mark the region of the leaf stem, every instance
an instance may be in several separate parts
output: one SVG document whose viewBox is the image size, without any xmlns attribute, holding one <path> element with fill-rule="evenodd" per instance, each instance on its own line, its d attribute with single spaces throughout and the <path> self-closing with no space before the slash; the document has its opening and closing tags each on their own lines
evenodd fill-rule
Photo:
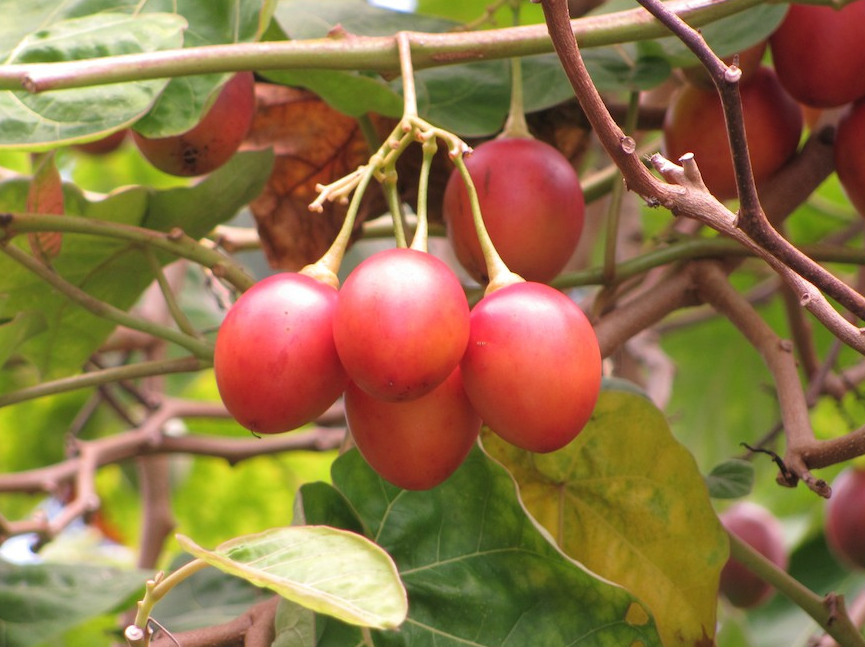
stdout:
<svg viewBox="0 0 865 647">
<path fill-rule="evenodd" d="M 148 581 L 145 586 L 145 596 L 138 604 L 134 625 L 144 631 L 144 640 L 141 647 L 148 645 L 150 635 L 147 628 L 153 607 L 173 588 L 187 578 L 209 566 L 204 560 L 196 558 L 176 570 L 167 576 L 160 573 L 154 578 Z M 137 645 L 131 644 L 131 647 L 140 647 Z"/>
</svg>

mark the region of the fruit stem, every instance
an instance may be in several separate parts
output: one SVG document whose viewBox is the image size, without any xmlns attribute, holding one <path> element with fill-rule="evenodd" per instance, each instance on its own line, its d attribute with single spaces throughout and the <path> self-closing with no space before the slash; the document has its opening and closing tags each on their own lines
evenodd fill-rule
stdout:
<svg viewBox="0 0 865 647">
<path fill-rule="evenodd" d="M 616 252 L 618 245 L 618 235 L 620 220 L 621 206 L 625 188 L 625 183 L 621 181 L 613 184 L 607 209 L 607 223 L 603 267 L 603 279 L 606 286 L 612 285 L 616 279 Z M 623 131 L 626 135 L 630 135 L 635 129 L 639 112 L 639 101 L 640 95 L 639 91 L 634 91 L 630 94 Z"/>
<path fill-rule="evenodd" d="M 417 224 L 412 241 L 411 248 L 420 251 L 428 252 L 428 199 L 429 179 L 432 163 L 438 147 L 436 136 L 427 136 L 422 141 L 422 163 L 419 177 L 417 207 Z"/>
<path fill-rule="evenodd" d="M 508 117 L 498 138 L 532 138 L 525 116 L 521 58 L 515 56 L 510 59 L 511 77 L 511 93 Z M 520 0 L 511 0 L 514 26 L 518 26 L 520 22 Z"/>
<path fill-rule="evenodd" d="M 810 590 L 739 538 L 733 533 L 727 532 L 730 542 L 730 555 L 754 573 L 776 588 L 780 592 L 801 608 L 817 622 L 820 626 L 840 644 L 849 647 L 865 647 L 865 639 L 852 622 L 842 605 L 828 603 L 828 599 L 821 597 Z"/>
<path fill-rule="evenodd" d="M 334 241 L 322 257 L 313 263 L 302 268 L 299 272 L 334 287 L 339 288 L 338 273 L 346 250 L 351 239 L 357 214 L 365 191 L 376 172 L 378 166 L 375 161 L 382 149 L 378 150 L 367 165 L 360 167 L 353 173 L 325 187 L 318 187 L 321 193 L 315 202 L 309 206 L 311 210 L 316 210 L 316 205 L 331 197 L 327 190 L 335 186 L 335 191 L 342 191 L 345 184 L 345 189 L 354 191 L 343 223 Z"/>
<path fill-rule="evenodd" d="M 407 32 L 398 32 L 396 36 L 403 87 L 403 118 L 409 118 L 418 116 L 416 86 L 415 88 L 410 38 Z"/>
<path fill-rule="evenodd" d="M 504 262 L 492 243 L 482 217 L 477 191 L 462 155 L 453 156 L 453 162 L 459 171 L 466 188 L 475 228 L 485 261 L 489 282 L 483 294 L 488 295 L 496 290 L 511 284 L 520 282 L 524 279 L 510 270 Z"/>
<path fill-rule="evenodd" d="M 396 241 L 397 247 L 403 248 L 407 247 L 407 240 L 404 223 L 403 214 L 403 209 L 398 190 L 396 169 L 394 168 L 384 172 L 381 182 L 388 206 L 392 217 L 393 225 L 394 237 Z"/>
</svg>

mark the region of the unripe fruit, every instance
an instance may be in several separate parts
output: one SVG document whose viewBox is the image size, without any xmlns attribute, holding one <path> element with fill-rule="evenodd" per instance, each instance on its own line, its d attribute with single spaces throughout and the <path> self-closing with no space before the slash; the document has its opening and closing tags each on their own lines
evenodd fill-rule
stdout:
<svg viewBox="0 0 865 647">
<path fill-rule="evenodd" d="M 520 282 L 499 289 L 484 297 L 472 310 L 469 344 L 461 364 L 465 389 L 473 406 L 493 432 L 517 447 L 536 452 L 550 452 L 564 447 L 580 433 L 590 418 L 599 394 L 601 381 L 601 356 L 594 329 L 577 305 L 562 293 L 543 283 Z"/>
<path fill-rule="evenodd" d="M 689 151 L 693 153 L 707 188 L 717 199 L 726 200 L 737 197 L 737 190 L 723 111 L 719 97 L 715 91 L 702 90 L 692 85 L 685 85 L 674 97 L 665 117 L 664 128 L 664 140 L 666 156 L 674 161 Z M 747 138 L 754 177 L 758 187 L 790 159 L 797 150 L 803 126 L 802 108 L 784 91 L 770 67 L 761 67 L 740 88 Z"/>
<path fill-rule="evenodd" d="M 855 208 L 860 214 L 865 215 L 865 97 L 857 102 L 843 115 L 838 124 L 835 140 L 834 150 L 836 171 L 840 182 L 846 194 Z"/>
<path fill-rule="evenodd" d="M 843 470 L 836 478 L 832 485 L 832 493 L 826 508 L 825 529 L 827 541 L 834 554 L 847 564 L 857 568 L 865 568 L 865 471 L 856 467 Z"/>
<path fill-rule="evenodd" d="M 349 380 L 339 360 L 333 340 L 332 323 L 338 295 L 334 288 L 300 273 L 280 273 L 261 280 L 243 294 L 230 309 L 219 329 L 214 352 L 214 372 L 220 395 L 227 409 L 240 424 L 254 432 L 266 434 L 288 431 L 311 421 L 320 415 L 340 396 Z"/>
<path fill-rule="evenodd" d="M 865 96 L 865 48 L 861 45 L 865 30 L 865 0 L 856 0 L 840 9 L 827 6 L 791 4 L 784 20 L 770 39 L 774 67 L 782 84 L 797 101 L 816 107 L 831 107 L 840 106 Z"/>
<path fill-rule="evenodd" d="M 530 281 L 547 282 L 559 274 L 574 253 L 583 228 L 585 203 L 578 177 L 570 163 L 557 149 L 539 140 L 528 138 L 498 138 L 479 145 L 464 159 L 477 191 L 484 223 L 494 246 L 504 262 L 512 271 Z M 473 278 L 482 283 L 488 282 L 487 270 L 473 220 L 467 191 L 459 171 L 455 169 L 449 178 L 443 198 L 443 213 L 449 237 L 459 262 Z"/>
<path fill-rule="evenodd" d="M 369 464 L 382 478 L 404 489 L 417 490 L 429 489 L 445 481 L 462 463 L 475 442 L 481 428 L 481 420 L 471 405 L 464 391 L 459 366 L 445 381 L 429 393 L 409 401 L 387 402 L 373 397 L 352 383 L 346 388 L 345 399 L 346 418 L 353 438 L 359 450 Z"/>
<path fill-rule="evenodd" d="M 166 173 L 179 176 L 196 176 L 208 173 L 223 165 L 234 155 L 250 129 L 255 110 L 254 77 L 251 72 L 241 72 L 232 77 L 222 88 L 215 101 L 197 125 L 185 133 L 162 138 L 148 138 L 134 131 L 133 138 L 140 151 L 151 164 Z"/>
<path fill-rule="evenodd" d="M 726 529 L 759 552 L 781 569 L 786 570 L 788 563 L 788 557 L 784 544 L 783 530 L 779 522 L 768 510 L 751 502 L 738 502 L 719 515 L 720 520 Z M 720 591 L 734 606 L 742 608 L 752 608 L 765 602 L 772 594 L 772 587 L 735 559 L 730 558 L 723 568 L 720 577 Z"/>
<path fill-rule="evenodd" d="M 458 278 L 444 262 L 429 253 L 399 247 L 376 253 L 362 261 L 348 276 L 341 287 L 334 319 L 333 332 L 337 350 L 347 372 L 358 386 L 377 398 L 390 401 L 409 400 L 430 392 L 450 375 L 464 353 L 469 333 L 469 309 L 466 297 Z"/>
</svg>

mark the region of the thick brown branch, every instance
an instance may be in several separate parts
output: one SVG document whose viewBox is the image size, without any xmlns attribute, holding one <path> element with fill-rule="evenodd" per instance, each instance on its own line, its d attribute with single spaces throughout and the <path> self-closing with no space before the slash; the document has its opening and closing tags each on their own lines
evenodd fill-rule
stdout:
<svg viewBox="0 0 865 647">
<path fill-rule="evenodd" d="M 808 407 L 790 342 L 781 340 L 759 314 L 729 282 L 723 269 L 717 263 L 705 262 L 699 265 L 698 288 L 701 297 L 729 319 L 759 352 L 773 376 L 777 389 L 788 450 L 807 444 L 813 440 Z M 813 490 L 822 496 L 828 496 L 830 490 L 824 480 L 815 478 L 799 460 L 784 461 L 790 474 L 779 474 L 779 483 L 793 487 L 800 478 Z"/>
</svg>

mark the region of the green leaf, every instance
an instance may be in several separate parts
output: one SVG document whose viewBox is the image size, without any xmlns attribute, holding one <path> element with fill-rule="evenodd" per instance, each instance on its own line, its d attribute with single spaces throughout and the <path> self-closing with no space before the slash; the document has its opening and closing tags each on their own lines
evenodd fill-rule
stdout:
<svg viewBox="0 0 865 647">
<path fill-rule="evenodd" d="M 126 127 L 148 111 L 158 94 L 167 85 L 165 80 L 146 81 L 42 92 L 35 94 L 22 91 L 0 91 L 0 146 L 7 148 L 24 147 L 34 150 L 46 149 L 57 145 L 92 140 L 111 131 Z M 119 14 L 101 14 L 59 21 L 23 37 L 5 63 L 27 63 L 69 61 L 122 54 L 156 51 L 181 46 L 186 22 L 180 15 L 157 13 L 135 17 Z M 12 12 L 17 10 L 0 6 L 0 11 Z"/>
<path fill-rule="evenodd" d="M 229 540 L 213 551 L 202 549 L 186 537 L 178 536 L 178 541 L 185 550 L 219 569 L 276 592 L 283 597 L 318 612 L 330 615 L 352 624 L 378 628 L 396 628 L 404 621 L 407 611 L 406 595 L 395 566 L 389 556 L 375 544 L 358 534 L 324 526 L 295 526 L 269 530 L 258 534 Z"/>
<path fill-rule="evenodd" d="M 24 647 L 41 643 L 72 627 L 101 614 L 121 609 L 143 590 L 146 574 L 139 571 L 118 569 L 88 564 L 56 564 L 16 565 L 0 560 L 0 643 L 6 647 Z"/>
<path fill-rule="evenodd" d="M 2 367 L 24 341 L 46 330 L 47 326 L 45 319 L 39 311 L 23 311 L 17 313 L 10 318 L 0 324 L 0 367 Z"/>
<path fill-rule="evenodd" d="M 646 397 L 626 391 L 606 390 L 601 393 L 590 422 L 573 442 L 561 450 L 548 454 L 532 454 L 509 445 L 490 432 L 484 435 L 484 445 L 489 454 L 510 469 L 519 484 L 521 496 L 531 514 L 554 536 L 565 552 L 602 576 L 623 586 L 646 604 L 653 614 L 665 646 L 699 644 L 713 636 L 715 628 L 718 576 L 728 556 L 727 540 L 710 502 L 706 486 L 689 451 L 674 438 L 662 413 Z"/>
<path fill-rule="evenodd" d="M 333 488 L 320 483 L 301 488 L 302 509 L 306 523 L 349 524 L 363 527 L 367 536 L 388 551 L 396 562 L 409 595 L 409 617 L 398 632 L 372 633 L 372 645 L 535 645 L 647 646 L 660 644 L 651 616 L 628 592 L 592 575 L 558 550 L 522 507 L 511 476 L 476 447 L 455 474 L 443 484 L 428 491 L 406 491 L 392 486 L 377 476 L 354 449 L 337 458 L 332 468 Z M 357 629 L 326 619 L 319 619 L 319 645 L 361 644 L 362 639 Z"/>
<path fill-rule="evenodd" d="M 137 187 L 119 191 L 101 200 L 91 201 L 73 187 L 66 187 L 65 203 L 68 213 L 87 217 L 93 220 L 148 227 L 165 231 L 177 226 L 194 238 L 205 236 L 216 224 L 228 220 L 261 191 L 272 166 L 272 152 L 262 151 L 237 154 L 227 164 L 193 186 L 158 191 Z M 20 312 L 39 313 L 47 325 L 46 329 L 20 345 L 17 351 L 37 368 L 44 380 L 78 373 L 88 358 L 115 328 L 112 322 L 94 315 L 47 288 L 40 279 L 4 255 L 0 255 L 0 293 L 7 297 L 0 305 L 0 319 L 14 317 Z M 134 243 L 101 236 L 66 234 L 61 254 L 52 261 L 52 266 L 61 277 L 95 297 L 126 311 L 131 307 L 155 277 L 142 250 Z M 18 179 L 0 183 L 0 209 L 7 211 L 24 211 L 29 181 Z M 166 264 L 174 258 L 164 254 L 157 257 Z"/>
<path fill-rule="evenodd" d="M 755 473 L 754 467 L 750 462 L 739 459 L 729 459 L 715 466 L 707 476 L 706 481 L 710 496 L 714 498 L 727 499 L 740 498 L 749 494 L 753 486 Z"/>
</svg>

